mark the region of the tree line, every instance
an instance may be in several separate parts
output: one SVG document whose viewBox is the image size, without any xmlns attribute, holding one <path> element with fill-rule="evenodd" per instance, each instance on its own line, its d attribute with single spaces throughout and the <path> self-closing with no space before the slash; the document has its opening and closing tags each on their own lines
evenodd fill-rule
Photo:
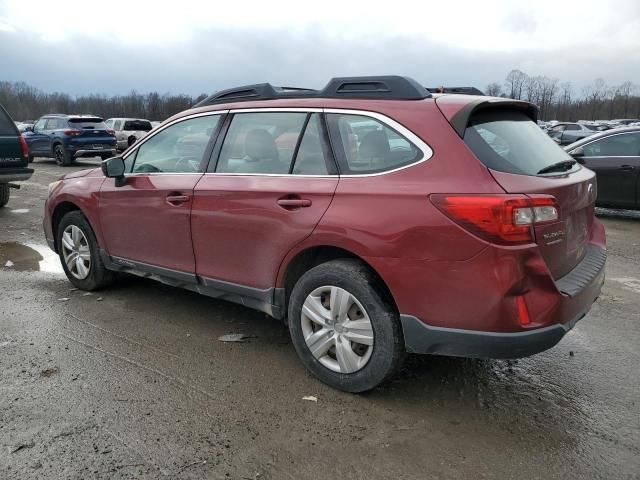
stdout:
<svg viewBox="0 0 640 480">
<path fill-rule="evenodd" d="M 539 118 L 546 121 L 555 119 L 562 121 L 593 120 L 605 120 L 625 118 L 640 118 L 640 92 L 638 86 L 628 80 L 618 85 L 609 85 L 601 78 L 596 79 L 591 85 L 584 86 L 577 94 L 571 82 L 562 82 L 558 79 L 545 76 L 533 76 L 516 69 L 509 72 L 503 83 L 493 82 L 486 86 L 485 94 L 528 101 L 540 106 Z"/>
<path fill-rule="evenodd" d="M 485 94 L 528 101 L 540 106 L 540 119 L 547 120 L 575 121 L 580 119 L 591 120 L 622 118 L 640 118 L 640 92 L 638 86 L 629 81 L 616 85 L 609 85 L 601 78 L 596 79 L 593 84 L 583 87 L 578 94 L 570 82 L 562 82 L 558 79 L 545 76 L 533 76 L 516 69 L 509 72 L 503 83 L 493 82 L 486 86 Z M 94 94 L 75 96 L 60 92 L 47 93 L 23 82 L 12 82 L 0 81 L 0 102 L 15 120 L 34 120 L 47 113 L 93 114 L 104 118 L 119 117 L 143 118 L 161 121 L 192 106 L 208 95 L 202 94 L 196 97 L 187 95 L 152 92 L 143 94 L 133 90 L 129 94 L 110 96 L 102 94 Z"/>
<path fill-rule="evenodd" d="M 127 95 L 108 96 L 103 94 L 95 94 L 75 96 L 60 92 L 47 93 L 23 82 L 12 82 L 0 81 L 0 103 L 16 121 L 34 120 L 45 114 L 52 113 L 81 114 L 93 114 L 104 118 L 121 117 L 143 118 L 161 121 L 179 112 L 190 108 L 208 95 L 202 94 L 196 97 L 180 94 L 176 95 L 165 93 L 152 92 L 143 94 L 133 90 Z"/>
</svg>

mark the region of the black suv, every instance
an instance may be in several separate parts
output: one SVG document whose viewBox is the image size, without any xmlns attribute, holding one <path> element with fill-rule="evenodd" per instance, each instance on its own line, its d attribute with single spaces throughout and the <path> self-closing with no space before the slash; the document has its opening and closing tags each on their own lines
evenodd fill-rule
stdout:
<svg viewBox="0 0 640 480">
<path fill-rule="evenodd" d="M 104 159 L 116 156 L 116 141 L 115 132 L 107 127 L 102 118 L 90 115 L 72 115 L 50 114 L 42 117 L 36 122 L 31 131 L 25 132 L 24 136 L 29 147 L 29 161 L 33 160 L 33 157 L 44 157 L 55 158 L 58 165 L 70 166 L 76 158 L 85 157 L 100 157 Z"/>
<path fill-rule="evenodd" d="M 25 140 L 21 135 L 16 125 L 3 107 L 0 104 L 0 207 L 5 206 L 9 200 L 11 187 L 19 188 L 12 182 L 30 179 L 33 173 L 33 169 L 27 168 L 28 154 L 28 149 Z"/>
</svg>

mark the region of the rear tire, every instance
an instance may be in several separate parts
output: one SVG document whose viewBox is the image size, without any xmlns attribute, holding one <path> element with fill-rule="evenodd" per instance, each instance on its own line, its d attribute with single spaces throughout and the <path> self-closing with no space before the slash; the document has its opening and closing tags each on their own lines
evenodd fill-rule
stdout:
<svg viewBox="0 0 640 480">
<path fill-rule="evenodd" d="M 100 249 L 91 226 L 83 214 L 79 211 L 71 211 L 62 218 L 57 229 L 56 244 L 64 272 L 71 283 L 79 289 L 90 291 L 101 289 L 112 283 L 116 276 L 115 272 L 106 269 L 100 256 Z"/>
<path fill-rule="evenodd" d="M 30 154 L 28 154 L 28 163 L 32 163 L 34 160 L 34 156 Z"/>
<path fill-rule="evenodd" d="M 8 184 L 0 184 L 0 208 L 5 206 L 8 202 L 10 198 L 10 189 Z"/>
<path fill-rule="evenodd" d="M 54 147 L 54 157 L 58 165 L 63 166 L 69 166 L 73 163 L 73 159 L 69 154 L 64 148 L 62 144 L 56 144 Z"/>
<path fill-rule="evenodd" d="M 366 266 L 356 259 L 342 259 L 328 262 L 315 267 L 301 276 L 292 291 L 288 309 L 288 322 L 293 344 L 303 364 L 312 374 L 325 383 L 339 390 L 356 393 L 370 390 L 390 379 L 400 368 L 406 356 L 403 337 L 398 315 L 395 309 L 374 286 L 378 281 Z"/>
</svg>

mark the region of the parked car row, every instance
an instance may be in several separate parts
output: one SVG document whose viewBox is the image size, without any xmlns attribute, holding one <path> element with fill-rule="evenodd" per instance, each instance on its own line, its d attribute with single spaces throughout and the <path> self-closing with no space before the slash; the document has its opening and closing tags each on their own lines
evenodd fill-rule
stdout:
<svg viewBox="0 0 640 480">
<path fill-rule="evenodd" d="M 91 115 L 79 115 L 49 114 L 43 116 L 35 122 L 25 121 L 16 123 L 18 130 L 25 138 L 29 151 L 29 161 L 36 157 L 54 158 L 59 165 L 66 166 L 71 165 L 77 158 L 88 157 L 99 157 L 105 159 L 125 150 L 143 137 L 154 128 L 153 123 L 145 119 L 123 118 L 114 118 L 104 121 L 99 117 Z"/>
</svg>

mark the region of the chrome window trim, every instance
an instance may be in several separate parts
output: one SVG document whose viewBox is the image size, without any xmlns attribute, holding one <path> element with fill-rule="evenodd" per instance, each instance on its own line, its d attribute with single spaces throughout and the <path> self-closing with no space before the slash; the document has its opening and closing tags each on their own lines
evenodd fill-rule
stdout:
<svg viewBox="0 0 640 480">
<path fill-rule="evenodd" d="M 309 107 L 308 108 L 302 107 L 266 107 L 264 108 L 239 108 L 231 109 L 227 112 L 232 113 L 259 113 L 268 112 L 274 113 L 281 112 L 304 113 L 323 113 L 323 108 Z"/>
<path fill-rule="evenodd" d="M 622 135 L 636 134 L 640 135 L 640 130 L 636 131 L 617 132 L 595 139 L 588 142 L 578 146 L 567 152 L 568 153 L 572 152 L 578 148 L 583 148 L 596 142 L 601 141 L 607 139 L 611 137 Z M 640 156 L 640 152 L 639 155 L 619 156 L 605 156 L 601 155 L 599 156 L 584 156 L 584 158 L 609 158 L 613 157 L 618 158 L 635 158 Z"/>
<path fill-rule="evenodd" d="M 272 112 L 332 113 L 363 116 L 375 119 L 394 130 L 403 136 L 418 148 L 422 154 L 421 158 L 407 165 L 380 172 L 365 174 L 308 175 L 298 175 L 285 173 L 281 174 L 241 173 L 209 172 L 205 172 L 205 175 L 248 176 L 282 177 L 293 178 L 356 178 L 373 177 L 392 173 L 409 168 L 429 160 L 433 156 L 433 152 L 432 148 L 410 130 L 398 122 L 383 114 L 367 110 L 329 108 L 300 107 L 272 107 L 268 108 L 240 108 L 228 110 L 228 113 L 249 113 Z"/>
<path fill-rule="evenodd" d="M 189 115 L 173 120 L 155 131 L 146 135 L 138 142 L 135 145 L 126 155 L 122 157 L 124 161 L 141 147 L 145 143 L 159 133 L 163 131 L 167 128 L 180 122 L 195 118 L 209 116 L 220 115 L 228 113 L 230 110 L 215 110 L 217 111 L 203 112 Z M 143 174 L 147 175 L 170 174 L 195 174 L 193 173 L 203 174 L 204 172 L 141 172 L 136 173 L 130 172 L 132 173 L 125 173 L 125 177 L 131 175 L 138 175 Z"/>
</svg>

